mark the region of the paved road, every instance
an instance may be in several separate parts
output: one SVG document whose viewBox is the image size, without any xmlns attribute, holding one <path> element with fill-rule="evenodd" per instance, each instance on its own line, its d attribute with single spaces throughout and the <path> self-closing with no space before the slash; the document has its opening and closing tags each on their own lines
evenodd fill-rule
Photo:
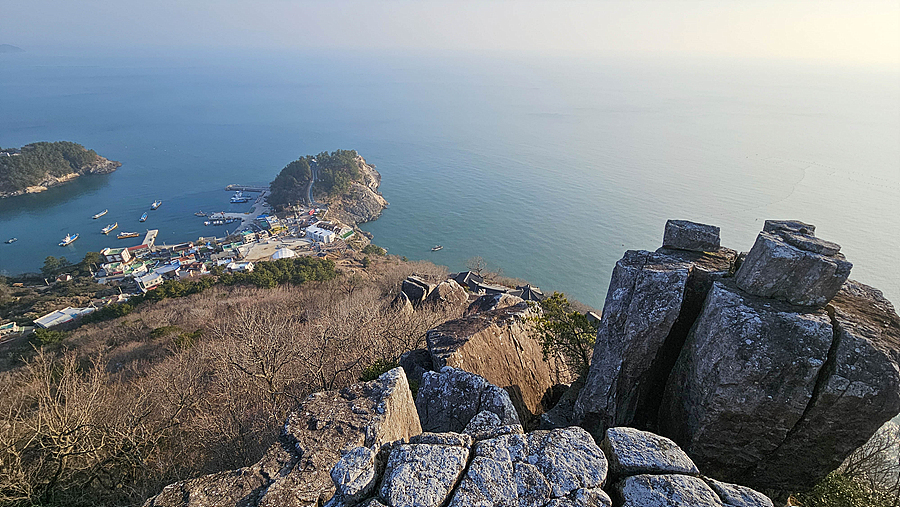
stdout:
<svg viewBox="0 0 900 507">
<path fill-rule="evenodd" d="M 318 203 L 313 200 L 312 191 L 313 184 L 316 180 L 317 176 L 317 163 L 315 159 L 312 159 L 310 166 L 311 174 L 311 178 L 310 182 L 308 186 L 308 201 L 311 207 L 318 207 L 325 206 L 321 203 Z"/>
</svg>

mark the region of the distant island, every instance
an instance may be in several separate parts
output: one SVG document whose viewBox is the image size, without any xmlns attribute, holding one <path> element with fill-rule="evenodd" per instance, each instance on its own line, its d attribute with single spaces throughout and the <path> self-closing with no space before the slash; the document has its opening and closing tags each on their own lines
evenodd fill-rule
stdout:
<svg viewBox="0 0 900 507">
<path fill-rule="evenodd" d="M 0 53 L 18 53 L 26 51 L 19 47 L 8 44 L 0 44 Z"/>
<path fill-rule="evenodd" d="M 114 171 L 121 166 L 120 162 L 112 161 L 100 156 L 93 150 L 89 150 L 77 143 L 61 141 L 59 142 L 41 142 L 29 144 L 19 148 L 0 148 L 0 198 L 12 197 L 29 193 L 40 192 L 87 174 L 106 174 Z"/>
<path fill-rule="evenodd" d="M 286 165 L 270 185 L 271 192 L 266 201 L 275 208 L 283 208 L 299 203 L 304 203 L 311 206 L 328 205 L 331 212 L 343 222 L 352 225 L 373 220 L 378 217 L 388 202 L 377 192 L 381 179 L 381 175 L 354 150 L 337 150 L 330 153 L 324 152 L 314 156 L 307 155 Z M 309 186 L 314 174 L 315 180 L 312 187 Z"/>
</svg>

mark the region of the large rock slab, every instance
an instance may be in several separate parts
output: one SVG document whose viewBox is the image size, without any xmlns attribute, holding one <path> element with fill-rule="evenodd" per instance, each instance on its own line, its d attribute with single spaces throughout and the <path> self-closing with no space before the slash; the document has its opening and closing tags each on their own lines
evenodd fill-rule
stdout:
<svg viewBox="0 0 900 507">
<path fill-rule="evenodd" d="M 624 507 L 724 507 L 723 503 L 713 490 L 702 479 L 683 475 L 637 475 L 629 477 L 615 485 L 615 491 L 620 500 L 618 504 Z"/>
<path fill-rule="evenodd" d="M 698 475 L 699 471 L 691 459 L 670 439 L 648 432 L 626 427 L 607 428 L 605 439 L 599 445 L 609 461 L 609 473 L 613 480 L 626 476 L 645 474 L 671 474 L 676 473 L 692 475 Z"/>
<path fill-rule="evenodd" d="M 492 384 L 507 389 L 525 427 L 530 427 L 531 420 L 549 408 L 543 405 L 544 394 L 558 382 L 557 369 L 567 373 L 561 362 L 551 364 L 544 360 L 541 344 L 533 335 L 533 319 L 540 311 L 523 302 L 516 305 L 496 309 L 447 322 L 429 331 L 426 336 L 435 369 L 450 366 L 479 375 Z"/>
<path fill-rule="evenodd" d="M 421 424 L 425 431 L 434 432 L 463 432 L 471 420 L 479 413 L 485 411 L 494 413 L 502 425 L 520 424 L 517 413 L 507 392 L 492 384 L 482 377 L 450 366 L 446 366 L 439 372 L 424 372 L 417 395 L 416 406 Z"/>
<path fill-rule="evenodd" d="M 434 289 L 434 285 L 427 282 L 419 277 L 413 276 L 408 276 L 402 283 L 401 290 L 408 298 L 412 304 L 417 305 L 423 302 L 430 293 Z"/>
<path fill-rule="evenodd" d="M 450 306 L 461 306 L 467 303 L 468 298 L 468 294 L 465 289 L 461 286 L 453 279 L 449 279 L 441 282 L 429 293 L 425 300 L 432 303 Z"/>
<path fill-rule="evenodd" d="M 723 483 L 710 478 L 703 478 L 719 497 L 727 507 L 773 507 L 773 501 L 763 494 L 748 487 L 734 484 Z"/>
<path fill-rule="evenodd" d="M 826 242 L 812 236 L 779 229 L 772 233 L 763 231 L 759 234 L 755 243 L 735 275 L 737 286 L 752 295 L 781 299 L 796 305 L 822 307 L 831 300 L 848 278 L 852 265 L 837 251 L 840 247 L 834 243 Z"/>
<path fill-rule="evenodd" d="M 231 507 L 243 505 L 265 507 L 314 507 L 331 498 L 335 491 L 330 472 L 344 453 L 360 446 L 375 448 L 386 442 L 405 440 L 422 432 L 406 378 L 401 368 L 395 368 L 371 382 L 356 384 L 338 392 L 324 392 L 311 395 L 287 420 L 279 439 L 255 465 L 232 471 L 215 474 L 167 486 L 163 492 L 147 501 L 146 507 Z"/>
<path fill-rule="evenodd" d="M 682 252 L 666 249 L 659 252 L 629 251 L 617 262 L 612 275 L 588 375 L 575 403 L 575 420 L 601 439 L 606 428 L 616 426 L 653 426 L 667 376 L 678 355 L 679 350 L 712 282 L 731 272 L 736 253 L 726 249 L 710 253 Z"/>
<path fill-rule="evenodd" d="M 798 308 L 775 300 L 760 298 L 744 293 L 728 280 L 715 283 L 673 369 L 662 405 L 659 419 L 663 435 L 673 438 L 693 459 L 704 473 L 731 482 L 746 481 L 745 473 L 777 449 L 798 422 L 812 399 L 819 373 L 826 361 L 833 337 L 829 316 L 824 311 L 805 308 L 808 313 L 798 313 Z"/>
<path fill-rule="evenodd" d="M 720 228 L 716 226 L 701 224 L 693 222 L 681 220 L 668 220 L 665 226 L 663 242 L 663 247 L 701 252 L 706 251 L 714 252 L 720 248 Z"/>
<path fill-rule="evenodd" d="M 505 293 L 499 294 L 487 294 L 480 296 L 467 307 L 465 314 L 467 316 L 522 304 L 524 300 L 517 296 Z"/>
<path fill-rule="evenodd" d="M 437 507 L 444 504 L 462 475 L 467 463 L 470 449 L 468 447 L 433 444 L 403 444 L 392 451 L 388 460 L 380 490 L 380 499 L 392 507 Z"/>
<path fill-rule="evenodd" d="M 888 420 L 900 412 L 900 319 L 891 305 L 878 290 L 855 281 L 848 281 L 827 308 L 831 315 L 835 341 L 817 380 L 815 396 L 808 405 L 802 417 L 775 452 L 765 458 L 742 482 L 756 487 L 795 491 L 809 488 L 842 463 L 851 452 L 865 443 Z"/>
<path fill-rule="evenodd" d="M 514 507 L 518 502 L 518 492 L 513 477 L 513 466 L 510 460 L 499 461 L 477 455 L 471 462 L 464 478 L 460 483 L 451 500 L 448 507 Z"/>
</svg>

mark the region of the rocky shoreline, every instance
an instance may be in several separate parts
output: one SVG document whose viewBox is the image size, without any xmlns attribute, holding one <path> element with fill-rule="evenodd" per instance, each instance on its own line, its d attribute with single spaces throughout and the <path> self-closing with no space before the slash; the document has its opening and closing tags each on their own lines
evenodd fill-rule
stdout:
<svg viewBox="0 0 900 507">
<path fill-rule="evenodd" d="M 0 198 L 6 198 L 42 192 L 54 187 L 62 185 L 82 176 L 88 175 L 109 174 L 121 167 L 121 162 L 109 160 L 103 157 L 98 157 L 98 160 L 94 163 L 84 167 L 79 171 L 66 174 L 58 177 L 50 176 L 37 185 L 29 186 L 20 190 L 8 192 L 0 192 Z"/>
<path fill-rule="evenodd" d="M 341 221 L 355 228 L 359 224 L 375 220 L 389 204 L 378 191 L 381 181 L 381 176 L 374 165 L 368 164 L 361 155 L 356 159 L 361 176 L 361 182 L 353 181 L 348 191 L 329 203 L 329 210 Z"/>
</svg>

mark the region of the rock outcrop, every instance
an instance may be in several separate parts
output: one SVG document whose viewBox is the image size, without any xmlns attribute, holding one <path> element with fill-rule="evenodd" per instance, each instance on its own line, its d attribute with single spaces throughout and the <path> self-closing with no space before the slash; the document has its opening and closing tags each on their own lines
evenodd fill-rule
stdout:
<svg viewBox="0 0 900 507">
<path fill-rule="evenodd" d="M 373 381 L 354 385 L 339 392 L 322 392 L 311 395 L 287 420 L 279 440 L 256 465 L 168 485 L 162 492 L 145 503 L 145 507 L 229 507 L 236 506 L 259 507 L 315 507 L 331 497 L 335 491 L 330 471 L 341 458 L 341 453 L 360 447 L 380 447 L 383 443 L 406 440 L 422 431 L 403 368 L 395 368 Z"/>
<path fill-rule="evenodd" d="M 416 406 L 423 431 L 434 432 L 463 432 L 475 416 L 484 411 L 490 412 L 496 415 L 500 424 L 520 424 L 517 413 L 506 391 L 490 383 L 482 377 L 453 367 L 446 366 L 439 372 L 424 372 L 417 394 Z"/>
<path fill-rule="evenodd" d="M 449 366 L 477 374 L 492 384 L 502 387 L 509 393 L 523 423 L 527 427 L 535 426 L 538 415 L 550 408 L 544 405 L 545 394 L 558 382 L 558 371 L 562 369 L 561 364 L 552 364 L 545 361 L 540 343 L 532 334 L 533 319 L 540 310 L 522 302 L 516 305 L 503 307 L 450 321 L 428 331 L 426 339 L 435 369 Z"/>
<path fill-rule="evenodd" d="M 815 237 L 815 226 L 797 221 L 767 221 L 754 246 L 742 261 L 733 250 L 717 247 L 718 231 L 709 226 L 669 221 L 663 247 L 654 253 L 628 251 L 614 270 L 588 376 L 576 402 L 574 418 L 599 438 L 607 427 L 626 425 L 658 432 L 680 444 L 703 471 L 719 479 L 765 488 L 775 496 L 808 488 L 835 468 L 900 409 L 900 318 L 877 290 L 847 279 L 851 265 L 839 252 L 841 246 Z M 673 490 L 692 489 L 700 506 L 713 486 L 679 479 Z M 623 499 L 640 487 L 653 489 L 658 478 L 634 479 L 617 490 Z"/>
<path fill-rule="evenodd" d="M 369 164 L 359 155 L 356 160 L 360 176 L 358 181 L 352 181 L 348 190 L 343 194 L 330 203 L 330 211 L 336 215 L 343 222 L 354 226 L 360 223 L 375 220 L 389 204 L 378 191 L 382 177 L 376 170 L 374 165 Z"/>
</svg>

